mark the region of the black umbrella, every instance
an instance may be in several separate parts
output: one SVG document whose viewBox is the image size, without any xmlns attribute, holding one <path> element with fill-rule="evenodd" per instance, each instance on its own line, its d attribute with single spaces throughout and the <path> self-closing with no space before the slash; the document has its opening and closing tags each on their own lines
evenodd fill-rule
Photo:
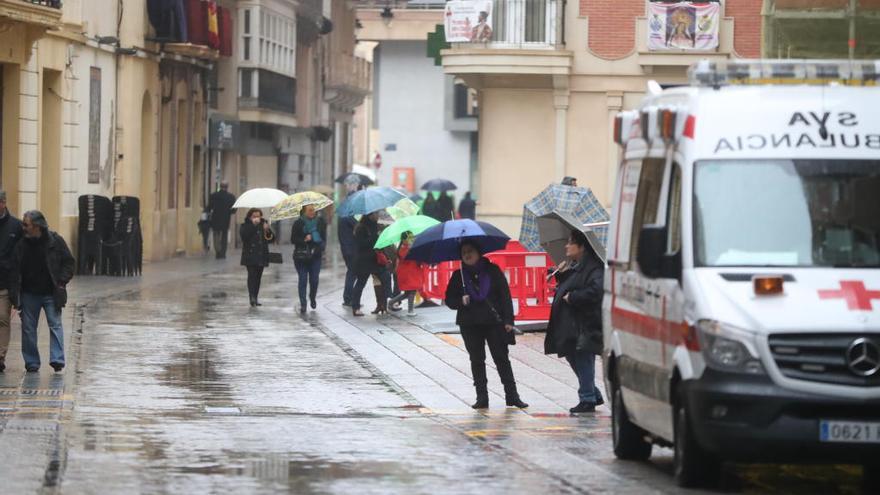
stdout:
<svg viewBox="0 0 880 495">
<path fill-rule="evenodd" d="M 453 182 L 445 179 L 436 178 L 428 181 L 422 185 L 421 189 L 428 191 L 437 191 L 441 192 L 455 190 L 458 188 Z"/>
<path fill-rule="evenodd" d="M 335 179 L 335 182 L 340 184 L 347 183 L 354 183 L 359 184 L 365 186 L 373 185 L 374 181 L 369 177 L 365 175 L 353 172 L 348 172 L 341 175 Z"/>
</svg>

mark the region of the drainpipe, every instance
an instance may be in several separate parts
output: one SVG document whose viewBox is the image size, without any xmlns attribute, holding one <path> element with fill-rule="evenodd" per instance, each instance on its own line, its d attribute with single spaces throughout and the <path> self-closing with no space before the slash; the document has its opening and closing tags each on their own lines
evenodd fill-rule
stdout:
<svg viewBox="0 0 880 495">
<path fill-rule="evenodd" d="M 114 107 L 113 111 L 114 113 L 113 122 L 114 120 L 113 150 L 112 165 L 113 163 L 112 178 L 111 177 L 113 197 L 117 195 L 119 151 L 119 137 L 123 130 L 120 124 L 119 117 L 119 82 L 120 72 L 119 68 L 120 62 L 120 56 L 119 49 L 121 46 L 121 28 L 123 9 L 123 0 L 117 0 L 116 11 L 117 20 L 116 33 L 117 45 L 114 51 L 114 69 L 115 73 L 114 82 Z"/>
</svg>

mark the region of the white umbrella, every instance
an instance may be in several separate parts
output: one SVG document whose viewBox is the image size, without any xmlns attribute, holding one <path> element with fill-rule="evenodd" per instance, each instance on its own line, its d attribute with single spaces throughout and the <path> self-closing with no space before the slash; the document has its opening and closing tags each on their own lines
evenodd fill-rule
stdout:
<svg viewBox="0 0 880 495">
<path fill-rule="evenodd" d="M 352 165 L 352 173 L 357 173 L 368 177 L 374 182 L 376 182 L 377 178 L 375 171 L 367 167 L 357 164 Z"/>
<path fill-rule="evenodd" d="M 244 192 L 236 201 L 232 208 L 272 208 L 289 196 L 286 193 L 280 190 L 272 188 L 255 188 Z"/>
</svg>

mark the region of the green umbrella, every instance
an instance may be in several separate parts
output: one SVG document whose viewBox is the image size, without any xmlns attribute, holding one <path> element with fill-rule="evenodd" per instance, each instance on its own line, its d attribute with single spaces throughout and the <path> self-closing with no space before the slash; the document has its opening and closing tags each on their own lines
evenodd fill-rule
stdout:
<svg viewBox="0 0 880 495">
<path fill-rule="evenodd" d="M 431 227 L 440 223 L 440 222 L 433 218 L 421 215 L 415 215 L 406 217 L 396 221 L 383 230 L 374 247 L 376 249 L 381 249 L 396 243 L 400 241 L 402 233 L 411 232 L 416 235 Z"/>
</svg>

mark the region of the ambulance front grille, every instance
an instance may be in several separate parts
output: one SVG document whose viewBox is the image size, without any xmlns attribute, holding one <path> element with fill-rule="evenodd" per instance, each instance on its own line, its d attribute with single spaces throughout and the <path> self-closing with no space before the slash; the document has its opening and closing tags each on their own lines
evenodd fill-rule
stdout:
<svg viewBox="0 0 880 495">
<path fill-rule="evenodd" d="M 880 386 L 880 362 L 877 362 L 877 370 L 872 371 L 871 361 L 875 358 L 874 350 L 880 351 L 880 332 L 871 334 L 775 334 L 769 336 L 769 344 L 772 356 L 781 373 L 791 379 L 850 386 L 873 387 Z M 862 361 L 853 366 L 853 358 L 861 357 L 866 343 L 868 348 L 868 362 Z M 860 348 L 851 350 L 851 346 L 862 338 Z"/>
</svg>

